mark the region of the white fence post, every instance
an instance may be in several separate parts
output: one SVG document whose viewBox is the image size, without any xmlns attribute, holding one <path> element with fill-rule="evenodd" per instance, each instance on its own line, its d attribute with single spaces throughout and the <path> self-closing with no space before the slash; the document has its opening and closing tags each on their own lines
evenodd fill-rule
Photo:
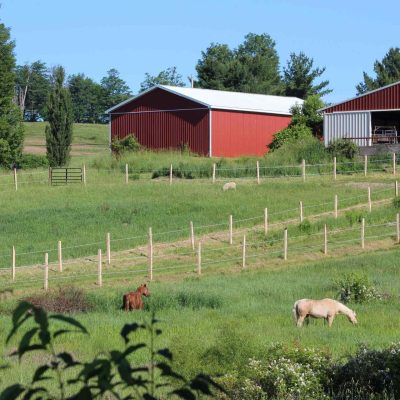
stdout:
<svg viewBox="0 0 400 400">
<path fill-rule="evenodd" d="M 190 238 L 192 250 L 195 250 L 195 245 L 194 228 L 193 223 L 194 222 L 190 221 Z"/>
<path fill-rule="evenodd" d="M 335 195 L 334 200 L 334 216 L 336 220 L 338 217 L 338 195 Z"/>
<path fill-rule="evenodd" d="M 17 192 L 18 188 L 18 181 L 17 174 L 17 170 L 18 169 L 14 168 L 14 179 L 15 189 Z"/>
<path fill-rule="evenodd" d="M 60 241 L 58 241 L 58 266 L 59 272 L 62 272 L 63 270 L 62 253 L 62 242 Z"/>
<path fill-rule="evenodd" d="M 284 230 L 284 258 L 285 262 L 287 260 L 288 250 L 288 232 L 286 227 Z"/>
<path fill-rule="evenodd" d="M 256 168 L 257 180 L 257 184 L 260 184 L 260 172 L 259 165 L 259 161 L 257 161 L 256 164 Z"/>
<path fill-rule="evenodd" d="M 111 263 L 111 242 L 110 233 L 107 233 L 106 240 L 106 246 L 107 260 L 107 264 L 110 265 Z"/>
<path fill-rule="evenodd" d="M 395 177 L 396 173 L 396 153 L 393 153 L 393 174 Z"/>
<path fill-rule="evenodd" d="M 127 163 L 126 162 L 125 169 L 125 183 L 128 184 L 129 180 L 129 168 Z"/>
<path fill-rule="evenodd" d="M 172 184 L 173 168 L 173 167 L 172 163 L 170 166 L 169 182 L 171 186 Z"/>
<path fill-rule="evenodd" d="M 16 275 L 16 257 L 15 246 L 12 246 L 12 279 L 14 282 Z"/>
<path fill-rule="evenodd" d="M 233 217 L 231 214 L 229 217 L 229 244 L 232 245 L 233 243 Z"/>
<path fill-rule="evenodd" d="M 301 201 L 299 201 L 299 206 L 300 222 L 302 223 L 304 218 L 303 213 L 303 202 Z"/>
<path fill-rule="evenodd" d="M 48 274 L 49 270 L 48 259 L 48 253 L 45 253 L 45 257 L 44 274 L 44 290 L 48 291 Z"/>
<path fill-rule="evenodd" d="M 98 282 L 98 286 L 102 287 L 102 253 L 101 249 L 98 249 Z"/>
<path fill-rule="evenodd" d="M 150 226 L 148 234 L 149 238 L 148 251 L 149 269 L 149 277 L 152 282 L 153 278 L 153 240 L 152 229 Z"/>
<path fill-rule="evenodd" d="M 246 268 L 246 235 L 243 236 L 242 251 L 242 268 Z"/>
<path fill-rule="evenodd" d="M 324 254 L 327 255 L 328 253 L 328 240 L 327 233 L 328 235 L 327 230 L 327 226 L 325 223 L 324 228 Z"/>
<path fill-rule="evenodd" d="M 335 156 L 333 159 L 333 179 L 336 180 L 337 176 L 337 171 L 336 173 L 337 167 L 337 160 Z"/>
<path fill-rule="evenodd" d="M 201 275 L 201 242 L 200 240 L 198 244 L 197 261 L 197 271 L 198 275 Z"/>
<path fill-rule="evenodd" d="M 266 236 L 268 232 L 268 208 L 265 208 L 264 211 L 264 232 Z"/>
<path fill-rule="evenodd" d="M 86 167 L 84 163 L 83 165 L 83 182 L 85 186 L 86 184 Z"/>
<path fill-rule="evenodd" d="M 213 163 L 212 179 L 212 183 L 215 183 L 216 179 L 216 165 L 217 164 Z"/>
<path fill-rule="evenodd" d="M 395 184 L 395 195 L 397 198 L 398 194 L 398 182 L 396 179 Z"/>
<path fill-rule="evenodd" d="M 302 176 L 304 182 L 306 178 L 306 163 L 304 159 L 302 161 Z"/>
</svg>

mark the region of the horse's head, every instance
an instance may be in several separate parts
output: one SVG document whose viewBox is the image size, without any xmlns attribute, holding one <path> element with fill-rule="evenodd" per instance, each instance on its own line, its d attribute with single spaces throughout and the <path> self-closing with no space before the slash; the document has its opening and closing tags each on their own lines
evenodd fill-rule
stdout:
<svg viewBox="0 0 400 400">
<path fill-rule="evenodd" d="M 347 316 L 349 320 L 352 324 L 357 324 L 358 322 L 356 317 L 356 313 L 355 312 L 351 310 L 351 311 Z"/>
<path fill-rule="evenodd" d="M 137 292 L 144 296 L 150 296 L 150 292 L 146 284 L 144 284 L 140 286 L 137 290 Z"/>
</svg>

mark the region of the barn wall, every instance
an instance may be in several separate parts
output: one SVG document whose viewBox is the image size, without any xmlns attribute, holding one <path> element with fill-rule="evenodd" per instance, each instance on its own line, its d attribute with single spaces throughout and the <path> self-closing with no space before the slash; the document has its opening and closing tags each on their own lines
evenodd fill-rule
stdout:
<svg viewBox="0 0 400 400">
<path fill-rule="evenodd" d="M 400 109 L 400 83 L 373 92 L 333 106 L 324 110 L 324 113 L 340 112 L 347 111 L 356 111 L 379 110 L 391 110 Z"/>
<path fill-rule="evenodd" d="M 291 120 L 291 116 L 273 115 L 217 110 L 212 110 L 212 156 L 217 157 L 236 157 L 246 155 L 250 155 L 263 156 L 268 150 L 267 145 L 272 142 L 274 134 L 288 126 Z"/>
<path fill-rule="evenodd" d="M 371 112 L 344 112 L 342 113 L 330 113 L 324 114 L 323 130 L 324 134 L 324 140 L 325 146 L 328 146 L 330 142 L 343 138 L 371 138 Z M 365 139 L 352 139 L 359 147 L 371 144 Z"/>
<path fill-rule="evenodd" d="M 130 134 L 134 134 L 142 145 L 151 149 L 176 149 L 186 143 L 193 152 L 204 155 L 208 155 L 209 147 L 209 109 L 194 102 L 160 89 L 155 89 L 113 111 L 111 115 L 111 138 L 122 138 Z"/>
</svg>

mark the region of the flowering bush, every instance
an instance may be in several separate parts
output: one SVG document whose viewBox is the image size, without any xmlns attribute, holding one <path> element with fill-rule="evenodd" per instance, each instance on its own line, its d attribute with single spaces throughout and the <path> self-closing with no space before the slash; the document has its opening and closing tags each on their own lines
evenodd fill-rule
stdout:
<svg viewBox="0 0 400 400">
<path fill-rule="evenodd" d="M 367 276 L 363 274 L 350 273 L 345 275 L 336 281 L 337 286 L 339 291 L 339 297 L 342 302 L 347 303 L 353 301 L 357 303 L 361 303 L 376 299 L 382 299 L 382 296 L 373 285 L 371 285 L 369 281 Z"/>
</svg>

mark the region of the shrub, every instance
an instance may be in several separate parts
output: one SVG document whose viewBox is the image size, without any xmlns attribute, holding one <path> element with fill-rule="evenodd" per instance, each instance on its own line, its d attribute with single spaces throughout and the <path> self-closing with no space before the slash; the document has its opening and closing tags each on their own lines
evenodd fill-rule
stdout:
<svg viewBox="0 0 400 400">
<path fill-rule="evenodd" d="M 303 124 L 296 125 L 291 125 L 275 134 L 273 140 L 269 146 L 268 146 L 271 151 L 274 151 L 283 146 L 283 144 L 305 138 L 309 138 L 312 137 L 312 132 L 310 128 Z"/>
<path fill-rule="evenodd" d="M 93 307 L 86 296 L 85 292 L 80 289 L 72 287 L 59 287 L 57 291 L 53 291 L 42 294 L 34 295 L 24 299 L 35 306 L 43 309 L 48 312 L 59 312 L 64 313 L 83 312 L 90 311 Z"/>
<path fill-rule="evenodd" d="M 356 223 L 361 223 L 362 219 L 366 217 L 366 215 L 367 215 L 365 211 L 357 210 L 350 210 L 345 213 L 345 217 L 348 221 L 350 225 L 351 226 L 352 226 Z"/>
<path fill-rule="evenodd" d="M 400 196 L 396 196 L 393 200 L 393 204 L 394 208 L 395 208 L 399 209 L 400 207 Z"/>
<path fill-rule="evenodd" d="M 333 368 L 332 381 L 332 386 L 334 393 L 340 392 L 347 388 L 356 387 L 364 389 L 360 392 L 365 396 L 359 398 L 366 399 L 377 398 L 399 398 L 400 394 L 400 343 L 393 343 L 387 349 L 379 350 L 372 350 L 362 345 L 357 353 L 349 358 L 345 364 L 341 365 L 337 365 Z"/>
<path fill-rule="evenodd" d="M 125 137 L 121 139 L 113 139 L 111 143 L 111 148 L 112 152 L 118 160 L 124 153 L 129 152 L 135 152 L 141 150 L 141 146 L 134 134 L 130 134 Z"/>
<path fill-rule="evenodd" d="M 351 272 L 338 279 L 337 279 L 335 283 L 339 292 L 338 296 L 342 302 L 346 303 L 350 302 L 363 303 L 375 299 L 381 299 L 382 297 L 373 285 L 370 284 L 368 277 L 364 274 L 358 274 Z"/>
<path fill-rule="evenodd" d="M 312 233 L 311 232 L 312 227 L 310 221 L 306 219 L 307 220 L 302 220 L 304 221 L 299 224 L 299 228 L 300 232 L 308 234 Z"/>
<path fill-rule="evenodd" d="M 358 150 L 357 146 L 352 140 L 346 139 L 340 139 L 330 143 L 328 147 L 328 151 L 331 155 L 335 157 L 349 159 L 349 160 L 353 160 L 358 152 Z"/>
<path fill-rule="evenodd" d="M 49 163 L 47 157 L 43 155 L 27 154 L 23 154 L 19 163 L 19 166 L 23 169 L 44 168 L 48 167 Z"/>
</svg>

